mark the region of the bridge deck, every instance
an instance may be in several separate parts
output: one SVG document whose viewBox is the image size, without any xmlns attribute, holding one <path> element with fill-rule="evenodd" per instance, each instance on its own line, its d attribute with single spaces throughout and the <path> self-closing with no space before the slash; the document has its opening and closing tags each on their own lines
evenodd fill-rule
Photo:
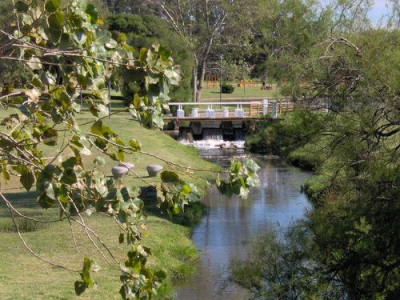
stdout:
<svg viewBox="0 0 400 300">
<path fill-rule="evenodd" d="M 272 101 L 265 99 L 261 101 L 240 101 L 218 102 L 191 102 L 169 103 L 170 106 L 177 106 L 178 108 L 175 117 L 169 116 L 164 117 L 165 120 L 200 121 L 214 120 L 219 121 L 231 121 L 252 120 L 259 120 L 268 114 L 274 118 L 278 118 L 278 113 L 285 111 L 289 111 L 294 109 L 293 103 Z M 186 111 L 182 108 L 187 107 Z M 191 113 L 187 111 L 191 109 Z"/>
<path fill-rule="evenodd" d="M 206 117 L 179 117 L 179 118 L 175 116 L 166 116 L 165 115 L 164 120 L 169 121 L 171 120 L 188 121 L 235 121 L 255 120 L 260 120 L 264 118 L 262 116 L 256 117 L 258 116 L 247 116 L 240 118 L 242 117 L 216 117 L 212 118 Z"/>
</svg>

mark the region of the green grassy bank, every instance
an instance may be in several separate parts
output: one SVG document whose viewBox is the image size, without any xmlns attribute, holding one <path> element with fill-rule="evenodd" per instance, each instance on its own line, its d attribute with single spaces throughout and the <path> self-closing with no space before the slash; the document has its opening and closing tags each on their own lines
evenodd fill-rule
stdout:
<svg viewBox="0 0 400 300">
<path fill-rule="evenodd" d="M 120 271 L 110 266 L 90 242 L 81 226 L 73 223 L 71 227 L 67 221 L 45 224 L 37 223 L 18 218 L 23 237 L 32 249 L 39 255 L 51 261 L 55 261 L 72 269 L 81 269 L 83 256 L 93 258 L 101 266 L 101 270 L 93 275 L 98 285 L 97 289 L 86 291 L 80 298 L 74 295 L 74 281 L 79 279 L 79 274 L 66 271 L 62 269 L 50 266 L 31 255 L 24 246 L 16 233 L 7 209 L 1 203 L 0 213 L 0 299 L 121 299 L 118 293 L 120 285 L 119 278 Z M 201 159 L 195 149 L 180 144 L 160 131 L 144 129 L 130 119 L 128 113 L 122 112 L 105 121 L 106 124 L 115 129 L 125 141 L 136 137 L 142 144 L 142 150 L 166 160 L 161 160 L 153 156 L 138 154 L 127 156 L 125 160 L 135 164 L 135 170 L 139 178 L 132 176 L 126 178 L 127 185 L 144 186 L 151 183 L 157 183 L 160 179 L 147 177 L 146 165 L 153 163 L 162 164 L 164 168 L 182 172 L 181 166 L 203 169 L 216 170 L 218 167 Z M 148 263 L 155 269 L 165 269 L 169 278 L 163 288 L 163 298 L 170 298 L 173 294 L 172 286 L 175 282 L 192 274 L 196 267 L 198 254 L 190 238 L 191 228 L 172 221 L 154 208 L 154 200 L 146 200 L 148 214 L 143 244 L 151 247 L 153 255 Z M 35 203 L 35 192 L 26 193 L 18 189 L 17 178 L 7 183 L 1 182 L 1 190 L 19 211 L 30 217 L 47 220 L 58 218 L 58 208 L 43 210 Z M 85 218 L 88 225 L 99 234 L 102 241 L 107 244 L 118 260 L 123 262 L 128 248 L 127 244 L 119 244 L 118 239 L 119 230 L 113 219 L 102 215 L 93 215 Z M 214 175 L 208 172 L 199 172 L 195 174 L 185 170 L 184 180 L 197 184 L 203 191 L 207 184 L 205 178 L 212 179 Z M 58 146 L 45 148 L 45 155 L 50 157 L 57 151 Z M 116 164 L 108 159 L 104 170 L 111 176 L 110 168 Z M 79 122 L 84 123 L 91 120 L 88 114 L 80 114 Z M 98 153 L 94 153 L 85 163 L 89 166 Z M 0 111 L 2 118 L 13 111 Z M 101 249 L 100 244 L 93 235 L 92 237 Z M 174 162 L 175 166 L 169 165 L 166 161 Z"/>
</svg>

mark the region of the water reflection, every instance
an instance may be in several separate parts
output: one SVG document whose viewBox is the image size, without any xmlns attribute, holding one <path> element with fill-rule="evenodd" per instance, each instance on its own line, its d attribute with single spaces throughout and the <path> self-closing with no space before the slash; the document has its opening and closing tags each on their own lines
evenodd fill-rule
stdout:
<svg viewBox="0 0 400 300">
<path fill-rule="evenodd" d="M 246 299 L 248 295 L 244 290 L 228 282 L 227 266 L 232 256 L 244 257 L 246 253 L 246 246 L 256 234 L 262 232 L 271 227 L 285 228 L 291 221 L 302 217 L 309 204 L 304 194 L 300 193 L 300 186 L 310 175 L 290 166 L 279 160 L 274 159 L 261 161 L 262 167 L 259 172 L 261 183 L 260 187 L 252 189 L 248 200 L 241 200 L 236 197 L 228 198 L 221 195 L 216 188 L 211 188 L 203 200 L 209 209 L 207 214 L 194 230 L 192 239 L 201 252 L 199 272 L 178 290 L 178 299 Z"/>
</svg>

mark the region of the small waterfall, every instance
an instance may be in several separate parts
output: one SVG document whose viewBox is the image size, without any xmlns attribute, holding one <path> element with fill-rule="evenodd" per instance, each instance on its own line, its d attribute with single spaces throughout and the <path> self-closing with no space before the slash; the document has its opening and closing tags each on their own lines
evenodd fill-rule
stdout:
<svg viewBox="0 0 400 300">
<path fill-rule="evenodd" d="M 217 128 L 203 128 L 203 139 L 206 140 L 223 140 L 223 134 L 221 129 Z"/>
<path fill-rule="evenodd" d="M 191 140 L 192 138 L 192 136 L 190 128 L 186 127 L 180 127 L 179 130 L 178 140 L 180 141 L 185 140 Z"/>
<path fill-rule="evenodd" d="M 245 140 L 245 136 L 244 131 L 242 128 L 239 128 L 235 129 L 235 141 L 243 141 Z"/>
<path fill-rule="evenodd" d="M 201 123 L 192 123 L 190 127 L 180 127 L 178 139 L 180 143 L 193 146 L 199 149 L 202 149 L 207 151 L 213 149 L 221 149 L 227 153 L 233 151 L 237 153 L 243 153 L 245 148 L 244 141 L 245 136 L 243 128 L 233 128 L 232 124 L 225 123 L 219 128 L 204 128 Z"/>
</svg>

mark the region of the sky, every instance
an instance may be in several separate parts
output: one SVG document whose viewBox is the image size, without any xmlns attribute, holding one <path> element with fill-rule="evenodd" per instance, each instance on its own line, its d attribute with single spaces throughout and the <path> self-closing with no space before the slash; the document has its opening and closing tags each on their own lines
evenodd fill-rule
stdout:
<svg viewBox="0 0 400 300">
<path fill-rule="evenodd" d="M 372 8 L 370 12 L 369 11 L 369 15 L 372 21 L 372 24 L 377 24 L 381 17 L 387 15 L 389 11 L 387 7 L 386 6 L 389 1 L 390 0 L 374 0 L 374 3 Z M 331 0 L 320 0 L 320 2 L 323 6 L 326 4 L 331 2 Z"/>
<path fill-rule="evenodd" d="M 375 0 L 374 3 L 373 7 L 370 13 L 369 14 L 373 22 L 374 23 L 378 22 L 379 19 L 384 15 L 388 13 L 388 9 L 386 6 L 387 0 Z"/>
</svg>

